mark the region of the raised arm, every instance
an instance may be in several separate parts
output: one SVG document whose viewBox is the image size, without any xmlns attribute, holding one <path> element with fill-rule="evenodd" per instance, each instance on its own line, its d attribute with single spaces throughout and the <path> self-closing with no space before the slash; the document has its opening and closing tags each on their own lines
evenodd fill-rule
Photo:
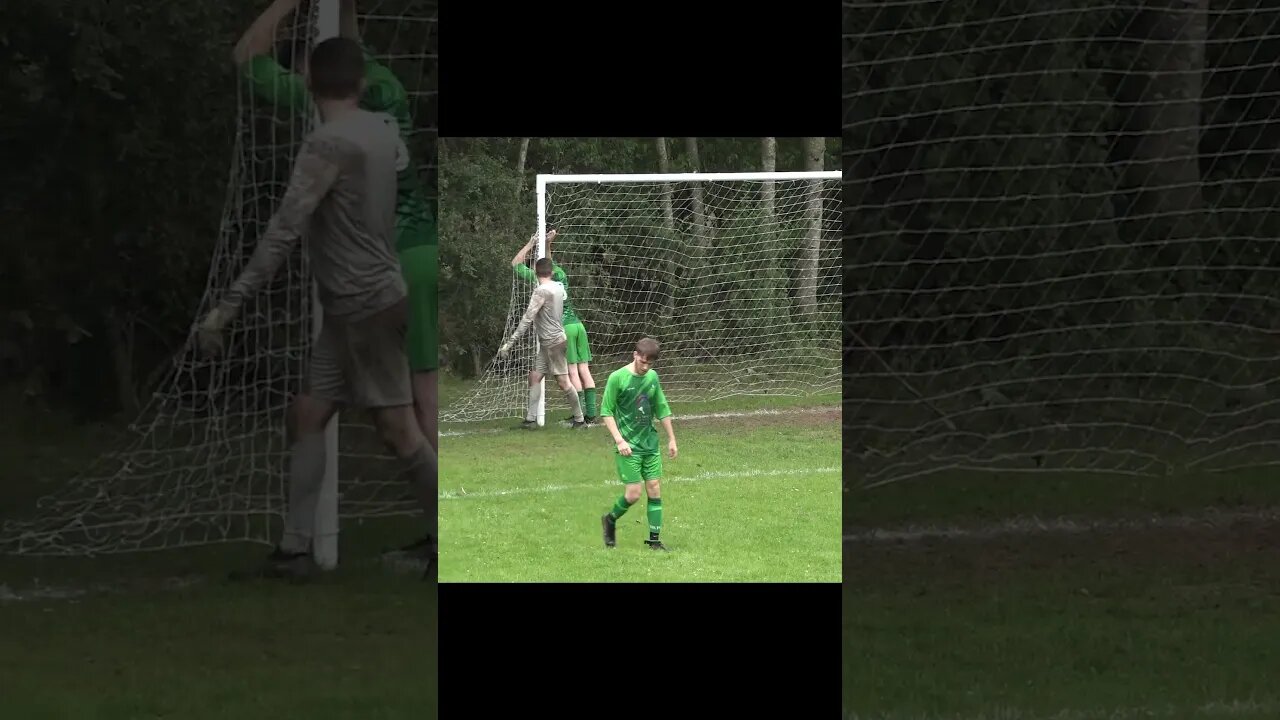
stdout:
<svg viewBox="0 0 1280 720">
<path fill-rule="evenodd" d="M 537 282 L 537 277 L 533 270 L 529 268 L 526 264 L 529 255 L 537 241 L 537 236 L 535 233 L 530 239 L 516 254 L 512 259 L 511 264 L 516 275 L 521 278 L 531 282 Z M 552 230 L 547 233 L 548 249 L 550 246 L 550 242 L 556 235 L 556 230 Z"/>
<path fill-rule="evenodd" d="M 563 270 L 552 258 L 552 242 L 558 235 L 558 231 L 553 229 L 547 232 L 546 238 L 545 257 L 552 259 L 553 269 L 552 279 L 562 283 L 567 283 L 567 278 Z"/>
<path fill-rule="evenodd" d="M 302 75 L 284 67 L 279 63 L 273 53 L 276 29 L 280 22 L 297 8 L 299 0 L 275 0 L 254 22 L 241 38 L 233 52 L 233 60 L 255 95 L 271 105 L 291 113 L 301 112 L 309 109 L 311 105 L 309 93 Z"/>
<path fill-rule="evenodd" d="M 278 24 L 298 8 L 299 0 L 276 0 L 257 17 L 241 37 L 233 49 L 233 60 L 238 68 L 257 56 L 271 54 Z"/>
<path fill-rule="evenodd" d="M 536 233 L 529 240 L 513 257 L 511 261 L 511 266 L 523 266 L 527 261 L 528 256 L 537 240 Z"/>
</svg>

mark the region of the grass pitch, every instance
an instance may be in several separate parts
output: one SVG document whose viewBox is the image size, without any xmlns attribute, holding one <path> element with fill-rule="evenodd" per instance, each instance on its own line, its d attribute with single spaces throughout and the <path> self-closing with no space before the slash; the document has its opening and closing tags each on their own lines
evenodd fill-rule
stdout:
<svg viewBox="0 0 1280 720">
<path fill-rule="evenodd" d="M 600 520 L 623 490 L 614 466 L 614 446 L 604 424 L 575 432 L 556 422 L 564 412 L 551 410 L 548 424 L 539 430 L 519 430 L 520 418 L 494 422 L 454 424 L 443 428 L 440 450 L 441 482 L 441 582 L 840 582 L 840 413 L 837 396 L 772 400 L 762 398 L 694 404 L 671 398 L 679 457 L 663 460 L 663 541 L 672 552 L 656 553 L 642 544 L 649 535 L 643 498 L 618 522 L 616 549 L 604 548 Z"/>
<path fill-rule="evenodd" d="M 1102 475 L 1041 473 L 987 475 L 954 473 L 846 493 L 845 511 L 842 700 L 846 718 L 994 720 L 1094 720 L 1130 718 L 1280 718 L 1280 691 L 1274 682 L 1280 665 L 1280 485 L 1271 471 L 1226 475 L 1148 479 Z"/>
<path fill-rule="evenodd" d="M 341 568 L 308 585 L 290 585 L 273 581 L 229 582 L 228 572 L 258 565 L 269 547 L 239 543 L 90 558 L 0 557 L 0 716 L 27 720 L 254 719 L 436 718 L 437 714 L 437 589 L 415 575 L 390 572 L 378 560 L 380 549 L 412 539 L 420 530 L 412 520 L 394 519 L 344 527 Z M 30 513 L 37 497 L 55 488 L 62 478 L 85 469 L 97 454 L 121 441 L 118 427 L 72 425 L 67 419 L 25 409 L 12 400 L 0 421 L 0 519 Z"/>
</svg>

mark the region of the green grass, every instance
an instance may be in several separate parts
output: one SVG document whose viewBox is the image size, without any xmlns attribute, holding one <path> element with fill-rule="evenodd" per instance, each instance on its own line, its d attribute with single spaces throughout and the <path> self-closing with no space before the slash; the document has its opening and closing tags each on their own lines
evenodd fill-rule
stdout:
<svg viewBox="0 0 1280 720">
<path fill-rule="evenodd" d="M 1273 681 L 1280 662 L 1280 529 L 1273 517 L 1280 495 L 1272 473 L 1263 472 L 1150 479 L 1096 475 L 967 475 L 954 473 L 845 494 L 846 528 L 897 528 L 913 526 L 981 527 L 1013 518 L 1071 518 L 1090 520 L 1202 515 L 1207 509 L 1252 512 L 1256 518 L 1161 527 L 1159 523 L 1072 534 L 1051 533 L 849 544 L 844 547 L 843 660 L 842 700 L 846 718 L 951 719 L 1280 718 L 1280 691 Z"/>
<path fill-rule="evenodd" d="M 228 718 L 413 718 L 436 717 L 436 587 L 365 571 L 307 586 L 210 582 L 170 591 L 135 589 L 68 600 L 2 603 L 6 628 L 0 636 L 0 677 L 4 677 L 6 718 Z"/>
<path fill-rule="evenodd" d="M 435 718 L 437 679 L 437 598 L 435 586 L 414 576 L 393 574 L 372 562 L 369 553 L 353 551 L 354 541 L 343 544 L 347 555 L 343 568 L 310 584 L 294 585 L 271 581 L 233 582 L 224 579 L 228 570 L 251 567 L 261 558 L 261 546 L 229 545 L 88 559 L 0 558 L 0 595 L 48 596 L 50 588 L 84 593 L 64 599 L 0 600 L 6 628 L 0 635 L 0 674 L 5 684 L 5 718 L 154 718 Z M 371 545 L 375 536 L 405 537 L 380 529 L 362 534 Z"/>
<path fill-rule="evenodd" d="M 664 460 L 662 539 L 673 552 L 656 554 L 642 544 L 648 535 L 644 500 L 639 501 L 618 523 L 618 547 L 609 551 L 602 544 L 600 519 L 624 489 L 616 476 L 613 445 L 603 425 L 573 432 L 553 422 L 534 432 L 516 429 L 520 419 L 450 426 L 441 441 L 441 582 L 838 582 L 840 577 L 839 416 L 836 397 L 770 401 L 764 398 L 688 405 L 672 398 L 680 457 Z M 784 410 L 781 414 L 681 420 L 681 416 L 761 410 Z"/>
<path fill-rule="evenodd" d="M 437 716 L 437 597 L 435 585 L 385 569 L 376 560 L 382 548 L 403 542 L 418 530 L 411 518 L 344 526 L 341 567 L 310 584 L 291 585 L 267 581 L 229 582 L 227 572 L 256 566 L 268 548 L 259 544 L 229 543 L 153 552 L 76 558 L 0 556 L 0 692 L 3 718 L 89 720 L 164 718 L 249 720 L 259 718 L 429 718 Z M 31 409 L 7 412 L 0 424 L 0 465 L 6 469 L 0 488 L 0 518 L 30 513 L 35 498 L 118 442 L 119 429 L 108 425 L 77 427 L 55 416 Z"/>
</svg>

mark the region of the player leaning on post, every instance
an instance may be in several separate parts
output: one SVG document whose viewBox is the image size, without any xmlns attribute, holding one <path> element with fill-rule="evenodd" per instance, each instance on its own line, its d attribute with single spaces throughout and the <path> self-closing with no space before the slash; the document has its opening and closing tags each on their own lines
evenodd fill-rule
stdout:
<svg viewBox="0 0 1280 720">
<path fill-rule="evenodd" d="M 513 334 L 498 350 L 499 356 L 504 358 L 509 355 L 511 347 L 531 326 L 535 326 L 539 347 L 530 381 L 526 416 L 523 427 L 530 428 L 536 425 L 536 409 L 538 397 L 538 382 L 547 373 L 554 375 L 573 412 L 573 429 L 581 429 L 586 427 L 578 395 L 568 378 L 566 351 L 567 340 L 562 321 L 564 304 L 567 296 L 563 285 L 552 279 L 552 264 L 549 258 L 541 258 L 535 264 L 535 272 L 539 284 L 532 293 L 529 304 Z"/>
<path fill-rule="evenodd" d="M 437 312 L 438 230 L 426 194 L 407 148 L 413 125 L 408 94 L 392 70 L 377 61 L 362 45 L 364 85 L 359 106 L 371 112 L 386 113 L 388 123 L 393 121 L 405 146 L 401 164 L 397 168 L 395 245 L 407 286 L 410 318 L 407 337 L 416 419 L 433 448 L 438 448 L 437 416 L 438 324 Z M 288 112 L 309 112 L 314 108 L 305 82 L 305 56 L 294 60 L 293 51 L 303 45 L 295 40 L 286 40 L 274 57 L 276 26 L 298 8 L 300 0 L 275 0 L 248 28 L 233 50 L 233 59 L 257 97 Z M 355 0 L 342 0 L 340 7 L 340 36 L 360 43 Z"/>
<path fill-rule="evenodd" d="M 662 511 L 661 488 L 662 460 L 658 445 L 658 434 L 652 420 L 660 420 L 668 438 L 668 456 L 673 459 L 677 456 L 678 450 L 671 419 L 672 414 L 653 365 L 660 356 L 660 344 L 654 339 L 645 337 L 637 342 L 631 363 L 611 373 L 606 384 L 600 414 L 616 445 L 616 466 L 620 479 L 625 485 L 624 494 L 618 498 L 611 510 L 602 517 L 604 541 L 607 548 L 616 546 L 616 523 L 640 497 L 642 482 L 646 490 L 649 539 L 644 542 L 652 549 L 664 551 L 669 550 L 661 543 Z"/>
<path fill-rule="evenodd" d="M 437 288 L 438 266 L 438 228 L 408 148 L 409 134 L 413 127 L 409 97 L 403 84 L 388 67 L 378 62 L 362 44 L 364 84 L 359 101 L 361 109 L 386 114 L 387 123 L 395 123 L 404 149 L 397 168 L 395 245 L 407 287 L 409 314 L 407 339 L 415 418 L 434 452 L 438 447 L 438 394 L 437 390 L 438 346 Z M 233 59 L 256 96 L 288 113 L 311 112 L 314 108 L 305 78 L 307 62 L 299 37 L 285 38 L 273 56 L 277 25 L 298 9 L 301 0 L 275 0 L 247 29 L 233 50 Z M 342 0 L 339 8 L 340 36 L 360 43 L 355 0 Z M 404 546 L 400 550 L 431 562 L 438 544 L 430 535 Z"/>
<path fill-rule="evenodd" d="M 270 281 L 304 232 L 308 233 L 308 252 L 325 314 L 321 332 L 312 350 L 304 388 L 292 401 L 289 506 L 282 540 L 268 558 L 267 575 L 302 576 L 313 570 L 310 549 L 315 533 L 315 517 L 326 461 L 324 429 L 341 404 L 369 408 L 382 438 L 398 457 L 424 512 L 429 535 L 436 535 L 438 494 L 436 453 L 423 435 L 414 414 L 409 364 L 405 347 L 409 309 L 405 283 L 394 248 L 397 168 L 404 145 L 386 117 L 359 108 L 358 102 L 364 83 L 364 62 L 360 45 L 345 37 L 320 42 L 310 56 L 308 82 L 323 122 L 303 140 L 286 192 L 244 270 L 197 328 L 200 345 L 207 354 L 221 350 L 224 329 L 239 313 L 244 302 Z"/>
<path fill-rule="evenodd" d="M 585 326 L 574 309 L 569 294 L 569 285 L 566 273 L 552 258 L 552 242 L 558 235 L 558 231 L 553 229 L 546 233 L 546 257 L 552 260 L 552 279 L 562 284 L 566 290 L 562 319 L 566 337 L 566 358 L 570 382 L 579 396 L 583 409 L 585 423 L 592 424 L 596 419 L 596 387 L 589 366 L 591 355 Z M 536 274 L 524 264 L 537 241 L 536 233 L 514 256 L 511 263 L 517 276 L 536 283 Z M 537 385 L 541 377 L 535 372 L 531 372 L 529 378 L 531 387 Z"/>
</svg>

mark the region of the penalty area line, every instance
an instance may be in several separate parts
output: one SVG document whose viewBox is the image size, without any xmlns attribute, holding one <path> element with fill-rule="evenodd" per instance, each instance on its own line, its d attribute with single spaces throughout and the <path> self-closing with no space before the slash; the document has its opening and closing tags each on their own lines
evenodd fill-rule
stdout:
<svg viewBox="0 0 1280 720">
<path fill-rule="evenodd" d="M 783 477 L 799 475 L 820 474 L 839 474 L 840 470 L 838 466 L 779 470 L 731 471 L 706 472 L 688 476 L 669 475 L 661 480 L 665 483 L 684 483 L 718 479 L 733 479 Z M 503 490 L 468 492 L 464 488 L 457 491 L 442 490 L 439 496 L 441 500 L 475 499 L 558 492 L 567 490 L 588 489 L 617 486 L 617 479 L 595 483 L 565 484 L 550 484 L 536 487 L 514 488 Z"/>
</svg>

